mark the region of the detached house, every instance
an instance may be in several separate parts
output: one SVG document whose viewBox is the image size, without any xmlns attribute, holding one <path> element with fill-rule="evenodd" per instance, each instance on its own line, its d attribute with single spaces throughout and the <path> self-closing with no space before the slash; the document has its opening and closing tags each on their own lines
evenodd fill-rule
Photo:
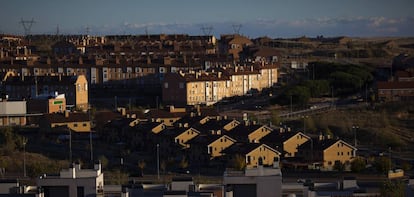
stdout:
<svg viewBox="0 0 414 197">
<path fill-rule="evenodd" d="M 310 137 L 306 135 L 301 132 L 273 132 L 268 135 L 264 137 L 260 140 L 261 143 L 265 143 L 269 145 L 277 150 L 283 150 L 283 157 L 295 157 L 297 153 L 298 149 L 298 147 L 309 140 L 310 140 Z"/>
<path fill-rule="evenodd" d="M 356 151 L 357 149 L 353 146 L 347 143 L 342 140 L 334 139 L 325 139 L 321 136 L 320 139 L 313 139 L 309 140 L 303 144 L 298 147 L 298 157 L 302 157 L 304 160 L 315 163 L 319 163 L 321 170 L 333 170 L 336 163 L 337 164 L 342 164 L 349 165 L 356 155 Z"/>
<path fill-rule="evenodd" d="M 244 142 L 255 143 L 259 143 L 262 138 L 272 132 L 271 128 L 265 125 L 249 125 L 241 124 L 239 125 L 233 129 L 227 132 L 226 133 L 226 134 L 239 141 Z"/>
<path fill-rule="evenodd" d="M 281 153 L 278 151 L 265 144 L 249 143 L 236 143 L 231 146 L 223 151 L 224 154 L 227 159 L 227 161 L 229 161 L 237 155 L 240 155 L 246 158 L 246 168 L 250 168 L 257 167 L 259 164 L 266 165 L 270 166 L 276 164 L 274 163 L 279 163 Z"/>
<path fill-rule="evenodd" d="M 203 162 L 207 162 L 210 160 L 214 159 L 223 155 L 222 151 L 229 147 L 235 143 L 236 143 L 236 140 L 226 135 L 200 135 L 188 141 L 189 145 L 190 143 L 191 149 L 189 149 L 189 156 L 190 160 L 194 161 Z"/>
</svg>

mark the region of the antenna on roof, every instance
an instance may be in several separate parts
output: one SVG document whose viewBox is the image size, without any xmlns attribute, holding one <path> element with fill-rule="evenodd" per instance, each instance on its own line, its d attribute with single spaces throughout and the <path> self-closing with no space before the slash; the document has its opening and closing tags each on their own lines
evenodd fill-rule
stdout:
<svg viewBox="0 0 414 197">
<path fill-rule="evenodd" d="M 56 36 L 59 36 L 60 31 L 59 28 L 59 24 L 57 24 L 56 29 Z"/>
<path fill-rule="evenodd" d="M 233 29 L 233 30 L 235 34 L 239 34 L 240 30 L 242 26 L 241 24 L 234 24 L 232 25 Z"/>
<path fill-rule="evenodd" d="M 22 17 L 20 22 L 19 22 L 22 26 L 24 29 L 25 34 L 26 36 L 31 34 L 31 29 L 33 24 L 36 23 L 33 18 L 30 20 L 23 20 L 23 19 Z"/>
<path fill-rule="evenodd" d="M 89 36 L 90 30 L 90 28 L 87 24 L 86 29 L 86 35 Z"/>
<path fill-rule="evenodd" d="M 211 31 L 212 33 L 213 27 L 211 26 L 204 26 L 204 24 L 201 28 L 201 29 L 203 32 L 205 36 L 207 36 L 211 35 Z"/>
<path fill-rule="evenodd" d="M 148 26 L 145 26 L 145 34 L 148 38 L 149 37 L 148 28 Z"/>
</svg>

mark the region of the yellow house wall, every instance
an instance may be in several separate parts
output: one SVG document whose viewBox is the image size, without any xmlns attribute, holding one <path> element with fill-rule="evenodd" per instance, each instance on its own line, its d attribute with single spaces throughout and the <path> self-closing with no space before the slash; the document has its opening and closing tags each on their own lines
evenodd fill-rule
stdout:
<svg viewBox="0 0 414 197">
<path fill-rule="evenodd" d="M 185 143 L 187 142 L 198 135 L 198 133 L 197 132 L 190 129 L 187 130 L 176 137 L 175 139 L 177 142 L 177 138 L 179 141 L 178 143 L 183 146 L 188 147 L 190 147 Z"/>
<path fill-rule="evenodd" d="M 285 157 L 294 157 L 296 154 L 298 150 L 297 151 L 297 147 L 308 141 L 309 139 L 299 134 L 297 134 L 286 140 L 283 144 L 283 150 L 286 152 Z"/>
<path fill-rule="evenodd" d="M 323 155 L 324 155 L 323 161 L 324 159 L 323 166 L 326 168 L 331 169 L 334 165 L 337 160 L 341 161 L 341 163 L 351 162 L 354 157 L 353 149 L 342 142 L 338 142 L 333 145 L 325 150 L 324 151 Z"/>
<path fill-rule="evenodd" d="M 187 88 L 187 102 L 189 105 L 193 105 L 206 102 L 205 101 L 205 82 L 189 82 L 186 84 Z"/>
<path fill-rule="evenodd" d="M 88 83 L 85 76 L 83 75 L 79 75 L 77 80 L 75 84 L 76 103 L 76 107 L 85 110 L 88 108 L 88 89 L 89 91 Z"/>
<path fill-rule="evenodd" d="M 224 129 L 228 131 L 232 130 L 234 128 L 238 125 L 240 124 L 235 120 L 233 120 L 233 121 L 225 125 L 223 128 Z"/>
<path fill-rule="evenodd" d="M 215 141 L 208 146 L 208 148 L 212 147 L 212 152 L 210 154 L 211 157 L 216 157 L 224 155 L 220 152 L 230 146 L 235 143 L 233 141 L 223 136 L 219 139 Z"/>
<path fill-rule="evenodd" d="M 91 131 L 91 127 L 90 122 L 86 121 L 88 122 L 79 122 L 61 123 L 57 123 L 51 124 L 52 129 L 53 128 L 59 126 L 66 126 L 72 130 L 76 132 L 89 132 Z"/>
<path fill-rule="evenodd" d="M 249 142 L 253 143 L 257 142 L 262 138 L 271 132 L 271 130 L 263 126 L 258 129 L 254 131 L 248 135 Z"/>
<path fill-rule="evenodd" d="M 279 158 L 279 155 L 271 150 L 263 146 L 259 146 L 261 147 L 257 148 L 246 155 L 246 161 L 249 156 L 250 156 L 250 163 L 246 163 L 247 168 L 250 168 L 258 166 L 258 161 L 260 157 L 263 159 L 263 165 L 272 165 L 275 157 Z"/>
</svg>

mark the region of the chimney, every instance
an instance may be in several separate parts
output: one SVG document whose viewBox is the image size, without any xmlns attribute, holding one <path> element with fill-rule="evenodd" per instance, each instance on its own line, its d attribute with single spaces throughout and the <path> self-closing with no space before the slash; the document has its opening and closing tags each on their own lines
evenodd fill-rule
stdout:
<svg viewBox="0 0 414 197">
<path fill-rule="evenodd" d="M 151 57 L 149 56 L 147 56 L 147 64 L 151 64 Z"/>
<path fill-rule="evenodd" d="M 222 73 L 220 72 L 218 72 L 218 78 L 221 78 Z"/>
<path fill-rule="evenodd" d="M 251 70 L 253 73 L 254 68 L 253 70 L 253 66 L 251 66 Z"/>
<path fill-rule="evenodd" d="M 66 119 L 67 118 L 69 117 L 69 111 L 67 110 L 65 110 L 64 114 Z"/>
<path fill-rule="evenodd" d="M 200 116 L 201 116 L 201 114 L 200 105 L 197 105 L 196 109 L 197 107 L 197 115 Z"/>
<path fill-rule="evenodd" d="M 83 65 L 83 59 L 80 55 L 79 60 L 79 65 Z"/>
<path fill-rule="evenodd" d="M 51 65 L 51 61 L 52 62 L 50 57 L 48 57 L 46 61 L 47 65 Z"/>
</svg>

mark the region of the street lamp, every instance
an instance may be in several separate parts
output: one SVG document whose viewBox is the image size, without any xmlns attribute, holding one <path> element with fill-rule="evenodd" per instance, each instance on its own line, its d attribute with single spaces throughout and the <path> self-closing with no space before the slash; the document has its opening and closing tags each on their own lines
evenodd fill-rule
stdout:
<svg viewBox="0 0 414 197">
<path fill-rule="evenodd" d="M 354 133 L 354 146 L 357 147 L 357 139 L 356 135 L 357 131 L 359 128 L 359 126 L 355 125 L 354 126 L 353 124 L 352 129 Z"/>
<path fill-rule="evenodd" d="M 159 163 L 159 144 L 157 144 L 157 175 L 158 181 L 160 179 L 159 166 L 160 166 Z"/>
<path fill-rule="evenodd" d="M 23 165 L 24 177 L 26 177 L 26 154 L 25 147 L 27 143 L 28 139 L 27 141 L 27 138 L 23 137 L 23 142 L 22 140 L 24 153 L 23 157 L 24 155 L 23 160 Z"/>
<path fill-rule="evenodd" d="M 303 122 L 304 134 L 306 134 L 306 118 L 308 118 L 308 116 L 303 116 Z"/>
</svg>

